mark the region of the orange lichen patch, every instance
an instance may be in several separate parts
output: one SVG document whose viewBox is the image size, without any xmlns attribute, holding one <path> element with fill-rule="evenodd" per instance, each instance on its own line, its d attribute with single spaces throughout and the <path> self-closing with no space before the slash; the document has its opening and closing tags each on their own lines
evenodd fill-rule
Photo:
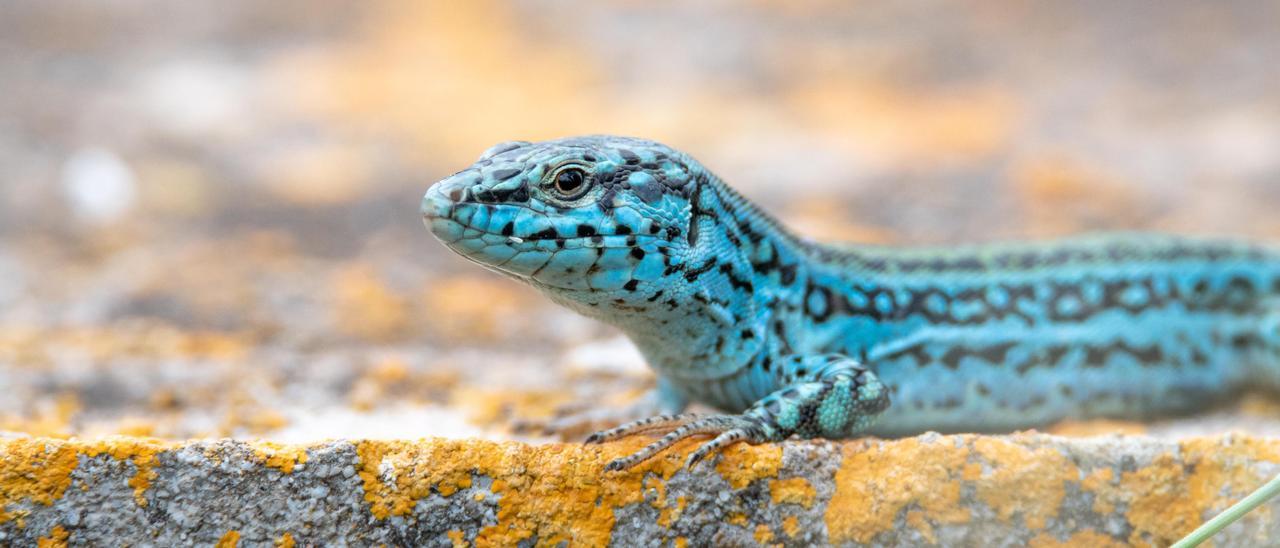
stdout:
<svg viewBox="0 0 1280 548">
<path fill-rule="evenodd" d="M 144 494 L 156 477 L 154 469 L 159 452 L 179 446 L 176 442 L 169 442 L 147 438 L 134 438 L 114 436 L 83 445 L 82 454 L 90 458 L 105 454 L 121 461 L 127 460 L 133 462 L 136 472 L 126 483 L 134 489 L 135 502 L 144 508 L 147 504 Z"/>
<path fill-rule="evenodd" d="M 798 518 L 793 515 L 792 516 L 788 516 L 783 520 L 782 525 L 783 532 L 786 536 L 794 538 L 799 530 Z"/>
<path fill-rule="evenodd" d="M 60 525 L 56 525 L 51 530 L 48 536 L 37 539 L 37 544 L 38 548 L 64 548 L 68 546 L 69 532 Z"/>
<path fill-rule="evenodd" d="M 936 543 L 936 537 L 933 527 L 926 518 L 923 512 L 916 510 L 908 511 L 905 517 L 907 525 L 917 530 L 929 543 Z"/>
<path fill-rule="evenodd" d="M 23 502 L 35 503 L 47 506 L 61 498 L 71 483 L 71 474 L 78 464 L 78 456 L 74 447 L 62 441 L 31 439 L 16 439 L 12 440 L 0 440 L 0 525 L 16 519 L 19 527 L 24 527 L 25 513 L 10 507 L 15 504 Z"/>
<path fill-rule="evenodd" d="M 1096 471 L 1085 477 L 1081 487 L 1096 496 L 1095 510 L 1125 509 L 1125 516 L 1133 529 L 1128 541 L 1131 545 L 1154 546 L 1170 544 L 1191 531 L 1211 515 L 1223 509 L 1265 481 L 1251 464 L 1260 461 L 1280 462 L 1280 442 L 1242 437 L 1223 439 L 1193 439 L 1181 443 L 1181 458 L 1170 453 L 1159 455 L 1149 464 L 1116 477 L 1105 472 Z M 1260 508 L 1262 513 L 1248 515 L 1245 519 L 1268 519 L 1266 508 Z"/>
<path fill-rule="evenodd" d="M 1280 445 L 1271 440 L 1247 437 L 1220 439 L 1199 438 L 1183 441 L 1181 445 L 1184 463 L 1194 463 L 1194 469 L 1186 481 L 1192 496 L 1202 501 L 1201 519 L 1207 519 L 1210 515 L 1225 509 L 1237 500 L 1263 484 L 1268 478 L 1262 475 L 1252 464 L 1261 461 L 1280 463 Z M 1250 518 L 1266 521 L 1270 519 L 1270 508 L 1263 507 L 1251 512 Z M 1189 533 L 1199 523 L 1195 523 L 1181 533 Z"/>
<path fill-rule="evenodd" d="M 336 309 L 335 314 L 339 321 L 338 328 L 347 335 L 375 342 L 386 342 L 395 340 L 406 334 L 411 324 L 410 302 L 407 298 L 388 287 L 378 275 L 367 267 L 356 265 L 343 269 L 336 273 L 332 281 Z"/>
<path fill-rule="evenodd" d="M 1001 519 L 1008 521 L 1020 514 L 1026 528 L 1032 531 L 1045 528 L 1047 520 L 1055 516 L 1066 494 L 1066 483 L 1078 481 L 1079 471 L 1061 452 L 1049 447 L 1034 449 L 1002 438 L 978 437 L 972 439 L 972 446 L 985 465 L 971 464 L 965 468 L 965 480 L 976 481 L 976 497 L 993 509 Z"/>
<path fill-rule="evenodd" d="M 808 480 L 802 477 L 771 480 L 769 484 L 771 498 L 774 504 L 796 504 L 808 508 L 812 506 L 816 498 L 816 491 Z"/>
<path fill-rule="evenodd" d="M 279 548 L 295 548 L 296 542 L 294 538 L 291 533 L 285 532 L 274 544 Z"/>
<path fill-rule="evenodd" d="M 639 449 L 650 440 L 639 437 L 597 448 L 571 444 L 530 445 L 481 441 L 435 440 L 416 442 L 361 441 L 357 446 L 366 499 L 374 516 L 380 519 L 410 513 L 417 501 L 433 493 L 447 496 L 470 484 L 473 474 L 493 478 L 492 490 L 499 498 L 496 524 L 479 530 L 476 544 L 510 545 L 531 537 L 553 545 L 562 541 L 572 544 L 597 545 L 609 543 L 616 508 L 634 504 L 649 504 L 660 511 L 670 505 L 664 488 L 657 488 L 682 467 L 687 454 L 702 441 L 682 443 L 631 470 L 612 474 L 602 471 L 606 462 Z M 745 461 L 770 459 L 770 452 L 754 448 L 726 453 L 727 468 L 749 476 L 758 472 Z M 678 500 L 673 512 L 682 510 Z"/>
<path fill-rule="evenodd" d="M 1193 530 L 1201 521 L 1206 501 L 1201 498 L 1194 498 L 1186 481 L 1184 466 L 1171 455 L 1166 454 L 1159 457 L 1152 463 L 1133 472 L 1124 473 L 1121 478 L 1119 492 L 1112 495 L 1128 503 L 1127 517 L 1134 529 L 1129 539 L 1131 544 L 1149 546 L 1168 545 Z"/>
<path fill-rule="evenodd" d="M 1101 420 L 1078 421 L 1062 421 L 1048 428 L 1047 432 L 1051 434 L 1072 437 L 1089 437 L 1110 434 L 1136 435 L 1146 433 L 1147 427 L 1143 423 L 1127 421 L 1100 419 Z"/>
<path fill-rule="evenodd" d="M 675 504 L 668 504 L 666 485 L 664 479 L 653 476 L 647 476 L 643 482 L 645 493 L 645 500 L 650 501 L 651 505 L 658 507 L 659 511 L 657 522 L 660 526 L 668 527 L 677 519 L 683 511 L 687 500 L 682 496 L 677 499 Z"/>
<path fill-rule="evenodd" d="M 868 543 L 879 533 L 891 530 L 899 513 L 909 507 L 915 507 L 932 523 L 964 523 L 970 519 L 970 511 L 960 505 L 961 489 L 960 473 L 970 454 L 969 449 L 956 443 L 966 437 L 948 437 L 929 442 L 914 438 L 890 442 L 882 441 L 851 442 L 844 445 L 842 464 L 835 476 L 836 489 L 825 515 L 830 540 L 834 543 Z"/>
<path fill-rule="evenodd" d="M 1047 533 L 1042 533 L 1031 539 L 1028 543 L 1028 548 L 1067 548 L 1085 546 L 1099 548 L 1119 548 L 1126 545 L 1111 537 L 1096 531 L 1087 530 L 1075 533 L 1066 540 L 1060 540 Z"/>
<path fill-rule="evenodd" d="M 446 534 L 455 548 L 462 548 L 469 545 L 465 539 L 465 533 L 460 530 L 449 530 Z"/>
<path fill-rule="evenodd" d="M 775 537 L 770 527 L 764 524 L 759 524 L 755 529 L 753 537 L 758 544 L 765 545 L 771 543 Z"/>
<path fill-rule="evenodd" d="M 740 512 L 729 513 L 727 517 L 727 523 L 741 527 L 746 527 L 749 523 L 747 515 Z"/>
<path fill-rule="evenodd" d="M 305 446 L 295 445 L 288 445 L 262 441 L 250 442 L 250 446 L 259 460 L 267 466 L 281 471 L 286 474 L 291 474 L 296 466 L 307 462 L 308 456 Z"/>
<path fill-rule="evenodd" d="M 1101 495 L 1105 493 L 1110 493 L 1115 480 L 1115 474 L 1112 468 L 1099 468 L 1089 473 L 1081 482 L 1081 489 L 1096 494 L 1093 509 L 1095 513 L 1106 515 L 1114 511 L 1116 502 L 1113 497 Z"/>
<path fill-rule="evenodd" d="M 215 544 L 215 548 L 236 548 L 240 539 L 240 535 L 238 531 L 232 530 L 224 534 L 219 541 Z"/>
<path fill-rule="evenodd" d="M 758 480 L 769 478 L 776 478 L 782 462 L 782 446 L 775 444 L 751 445 L 743 443 L 739 443 L 723 449 L 722 453 L 725 457 L 716 464 L 716 471 L 735 489 L 743 489 Z"/>
</svg>

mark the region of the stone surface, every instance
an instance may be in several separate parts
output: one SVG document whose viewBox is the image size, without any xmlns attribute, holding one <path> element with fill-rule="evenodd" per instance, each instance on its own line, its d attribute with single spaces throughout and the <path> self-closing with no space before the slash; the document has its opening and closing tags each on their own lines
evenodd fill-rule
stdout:
<svg viewBox="0 0 1280 548">
<path fill-rule="evenodd" d="M 1175 0 L 1099 10 L 1096 2 L 987 2 L 960 11 L 945 2 L 688 2 L 229 0 L 217 2 L 0 1 L 0 454 L 0 548 L 47 541 L 77 545 L 348 544 L 430 545 L 472 540 L 642 544 L 685 538 L 689 543 L 1055 544 L 1166 543 L 1274 472 L 1273 442 L 1220 435 L 1231 430 L 1280 437 L 1280 404 L 1255 401 L 1150 424 L 1104 421 L 1044 426 L 1058 434 L 1145 433 L 1153 438 L 945 438 L 734 449 L 716 471 L 676 472 L 679 456 L 653 464 L 652 476 L 601 476 L 598 448 L 512 444 L 511 422 L 552 416 L 561 403 L 622 408 L 654 382 L 615 332 L 555 307 L 528 289 L 475 267 L 431 240 L 415 210 L 428 183 L 453 172 L 498 140 L 612 132 L 655 138 L 689 151 L 802 234 L 825 240 L 932 244 L 1057 235 L 1104 229 L 1150 229 L 1280 240 L 1280 144 L 1278 3 Z M 1256 545 L 1270 533 L 1265 511 L 1226 533 L 1224 544 Z M 425 435 L 493 441 L 317 443 L 328 438 L 414 439 Z M 227 436 L 244 442 L 189 442 Z"/>
<path fill-rule="evenodd" d="M 123 437 L 84 441 L 23 437 L 0 440 L 0 545 L 29 545 L 41 541 L 64 545 L 334 545 L 445 546 L 462 544 L 615 545 L 970 545 L 975 546 L 1166 545 L 1280 471 L 1280 440 L 1235 436 L 1170 441 L 1144 437 L 1065 438 L 1039 434 L 992 436 L 930 434 L 916 438 L 731 447 L 722 457 L 692 471 L 680 468 L 691 443 L 627 473 L 603 474 L 602 463 L 643 443 L 644 439 L 596 448 L 578 445 L 428 439 L 417 441 L 334 441 L 303 446 L 229 441 L 171 442 Z M 1280 536 L 1280 523 L 1270 518 L 1280 505 L 1272 503 L 1222 532 L 1218 546 L 1256 545 Z"/>
</svg>

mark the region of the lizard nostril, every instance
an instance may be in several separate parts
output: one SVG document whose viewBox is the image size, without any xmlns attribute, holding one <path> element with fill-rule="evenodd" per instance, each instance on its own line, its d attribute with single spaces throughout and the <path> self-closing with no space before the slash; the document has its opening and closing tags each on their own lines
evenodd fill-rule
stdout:
<svg viewBox="0 0 1280 548">
<path fill-rule="evenodd" d="M 466 189 L 462 188 L 455 188 L 449 191 L 448 196 L 450 200 L 456 203 L 462 202 L 465 198 L 466 193 Z"/>
</svg>

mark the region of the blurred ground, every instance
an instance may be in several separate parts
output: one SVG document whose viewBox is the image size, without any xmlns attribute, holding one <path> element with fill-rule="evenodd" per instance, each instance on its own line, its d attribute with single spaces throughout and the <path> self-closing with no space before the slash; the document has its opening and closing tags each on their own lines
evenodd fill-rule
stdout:
<svg viewBox="0 0 1280 548">
<path fill-rule="evenodd" d="M 936 242 L 1045 236 L 1095 229 L 1144 228 L 1280 239 L 1280 34 L 1280 5 L 1258 2 L 979 2 L 589 2 L 542 0 L 451 2 L 234 1 L 205 3 L 16 0 L 0 6 L 0 389 L 0 431 L 58 436 L 120 433 L 174 438 L 229 436 L 300 441 L 342 437 L 502 436 L 514 416 L 536 416 L 577 398 L 623 403 L 649 382 L 643 364 L 614 332 L 551 306 L 535 294 L 454 258 L 421 227 L 416 206 L 429 183 L 462 167 L 495 141 L 613 132 L 653 138 L 685 149 L 802 232 L 823 238 L 899 242 Z M 1155 433 L 1239 429 L 1280 434 L 1276 405 L 1254 402 L 1233 413 L 1149 427 Z M 1142 429 L 1137 425 L 1099 423 L 1058 427 L 1071 433 Z"/>
</svg>

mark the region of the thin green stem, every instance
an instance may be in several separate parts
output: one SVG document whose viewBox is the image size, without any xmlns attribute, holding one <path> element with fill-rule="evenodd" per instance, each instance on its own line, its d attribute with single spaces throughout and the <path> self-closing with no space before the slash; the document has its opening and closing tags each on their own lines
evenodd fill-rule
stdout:
<svg viewBox="0 0 1280 548">
<path fill-rule="evenodd" d="M 1173 545 L 1172 548 L 1193 548 L 1199 545 L 1227 526 L 1270 499 L 1280 494 L 1280 475 L 1277 476 L 1253 492 L 1237 503 L 1213 518 Z"/>
</svg>

